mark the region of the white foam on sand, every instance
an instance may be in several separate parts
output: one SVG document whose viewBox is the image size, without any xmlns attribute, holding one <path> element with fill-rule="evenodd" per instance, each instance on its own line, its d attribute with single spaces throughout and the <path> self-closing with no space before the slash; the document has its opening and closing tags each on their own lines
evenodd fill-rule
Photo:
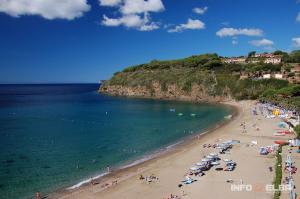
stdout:
<svg viewBox="0 0 300 199">
<path fill-rule="evenodd" d="M 124 169 L 129 168 L 147 161 L 156 157 L 160 155 L 162 153 L 160 152 L 165 152 L 170 150 L 175 147 L 175 146 L 180 144 L 184 142 L 184 140 L 180 140 L 182 141 L 179 141 L 166 147 L 162 150 L 162 149 L 152 154 L 145 157 L 139 159 L 135 161 L 120 168 L 118 169 Z M 104 173 L 103 173 L 94 177 L 84 180 L 72 186 L 67 188 L 67 190 L 72 190 L 81 187 L 83 185 L 91 182 L 91 180 L 95 180 L 100 178 L 110 173 L 106 172 Z"/>
<path fill-rule="evenodd" d="M 104 173 L 101 174 L 96 176 L 89 179 L 84 180 L 72 186 L 67 188 L 67 190 L 70 190 L 78 188 L 85 184 L 89 183 L 93 180 L 98 179 L 108 174 L 108 172 Z"/>
</svg>

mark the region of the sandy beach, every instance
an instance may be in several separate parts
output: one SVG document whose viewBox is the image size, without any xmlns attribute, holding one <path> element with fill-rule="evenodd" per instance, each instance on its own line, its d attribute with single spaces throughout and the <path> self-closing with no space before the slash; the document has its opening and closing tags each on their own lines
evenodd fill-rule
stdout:
<svg viewBox="0 0 300 199">
<path fill-rule="evenodd" d="M 171 152 L 164 154 L 159 157 L 127 169 L 113 173 L 94 182 L 76 189 L 63 191 L 49 196 L 49 198 L 66 199 L 94 199 L 98 198 L 105 199 L 137 199 L 141 198 L 146 199 L 151 199 L 155 198 L 159 199 L 168 198 L 171 193 L 185 199 L 206 198 L 222 199 L 226 198 L 237 199 L 272 198 L 274 193 L 266 191 L 266 185 L 271 185 L 274 179 L 275 154 L 270 154 L 262 157 L 258 152 L 260 147 L 271 145 L 278 139 L 287 139 L 293 135 L 282 137 L 274 136 L 273 133 L 279 130 L 276 124 L 281 119 L 267 119 L 261 115 L 253 116 L 251 109 L 255 103 L 254 101 L 242 101 L 240 102 L 231 102 L 227 104 L 237 108 L 237 114 L 225 125 L 202 136 L 196 136 L 193 140 L 188 143 L 178 147 Z M 205 156 L 212 152 L 218 152 L 218 150 L 213 148 L 204 148 L 202 144 L 212 144 L 219 143 L 228 140 L 238 140 L 241 142 L 234 145 L 232 149 L 226 154 L 218 155 L 222 159 L 231 159 L 237 163 L 235 170 L 231 171 L 216 171 L 214 166 L 209 171 L 205 171 L 205 175 L 200 177 L 193 177 L 196 181 L 191 184 L 178 187 L 191 167 L 201 160 Z M 252 191 L 232 191 L 232 184 L 237 185 L 252 185 Z M 159 180 L 154 180 L 150 183 L 139 179 L 140 175 L 146 176 L 155 175 Z M 246 129 L 246 133 L 243 133 L 243 129 L 240 124 L 245 122 Z M 251 145 L 251 141 L 257 141 L 257 144 Z M 274 169 L 272 171 L 268 170 L 270 166 Z M 230 179 L 231 183 L 225 182 Z M 223 162 L 220 166 L 224 166 Z"/>
</svg>

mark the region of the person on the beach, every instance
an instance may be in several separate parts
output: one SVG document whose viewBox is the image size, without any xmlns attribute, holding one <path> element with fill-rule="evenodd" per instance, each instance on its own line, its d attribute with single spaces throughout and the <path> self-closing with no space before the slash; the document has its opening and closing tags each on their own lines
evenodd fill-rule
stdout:
<svg viewBox="0 0 300 199">
<path fill-rule="evenodd" d="M 41 199 L 41 195 L 40 192 L 36 192 L 35 196 L 37 196 L 35 198 L 37 199 Z"/>
<path fill-rule="evenodd" d="M 144 180 L 145 179 L 142 174 L 141 174 L 139 179 L 142 180 Z"/>
</svg>

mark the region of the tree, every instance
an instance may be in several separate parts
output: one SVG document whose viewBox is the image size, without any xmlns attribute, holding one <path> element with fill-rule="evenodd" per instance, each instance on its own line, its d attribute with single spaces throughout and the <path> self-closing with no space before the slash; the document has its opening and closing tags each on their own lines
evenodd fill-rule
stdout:
<svg viewBox="0 0 300 199">
<path fill-rule="evenodd" d="M 248 53 L 248 57 L 252 57 L 255 56 L 256 52 L 257 51 L 252 51 Z"/>
<path fill-rule="evenodd" d="M 289 62 L 300 63 L 300 50 L 295 50 L 294 52 L 293 50 L 289 56 Z"/>
<path fill-rule="evenodd" d="M 280 50 L 277 50 L 272 53 L 275 55 L 282 55 L 287 54 L 287 53 Z"/>
</svg>

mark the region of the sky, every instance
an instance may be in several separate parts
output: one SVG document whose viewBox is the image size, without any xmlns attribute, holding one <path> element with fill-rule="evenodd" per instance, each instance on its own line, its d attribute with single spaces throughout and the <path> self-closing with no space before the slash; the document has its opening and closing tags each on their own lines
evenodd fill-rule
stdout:
<svg viewBox="0 0 300 199">
<path fill-rule="evenodd" d="M 289 52 L 300 48 L 300 0 L 142 0 L 0 0 L 0 83 L 91 83 L 110 78 L 116 72 L 130 66 L 155 60 L 177 59 L 193 55 L 208 53 L 217 53 L 222 56 L 234 56 L 247 55 L 248 51 L 267 52 L 281 50 Z"/>
</svg>

